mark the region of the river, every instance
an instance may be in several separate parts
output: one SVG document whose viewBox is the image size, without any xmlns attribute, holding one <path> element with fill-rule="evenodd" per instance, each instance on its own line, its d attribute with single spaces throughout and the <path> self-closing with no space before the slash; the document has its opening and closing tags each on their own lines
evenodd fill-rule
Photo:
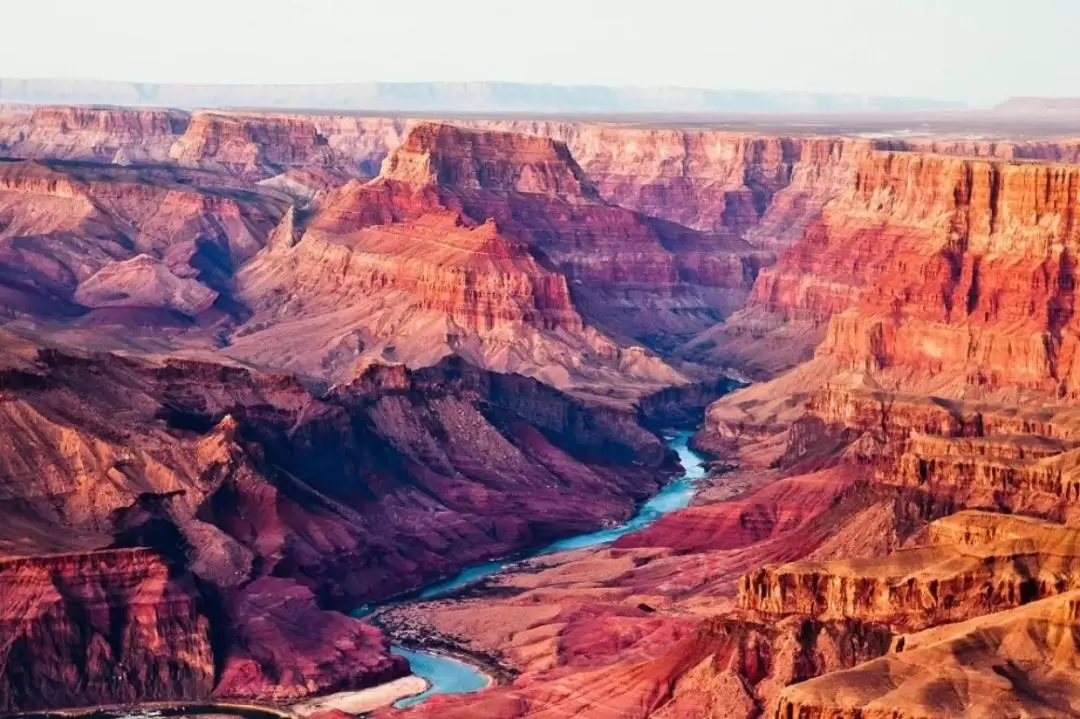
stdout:
<svg viewBox="0 0 1080 719">
<path fill-rule="evenodd" d="M 678 455 L 685 474 L 665 485 L 661 491 L 642 505 L 631 519 L 618 526 L 562 539 L 531 553 L 485 563 L 466 568 L 450 579 L 433 584 L 416 595 L 416 600 L 431 599 L 453 592 L 525 559 L 565 551 L 576 550 L 605 545 L 631 532 L 645 528 L 667 513 L 687 507 L 693 499 L 698 482 L 707 475 L 702 457 L 689 449 L 688 442 L 693 432 L 683 431 L 670 439 L 668 444 Z M 488 685 L 487 677 L 469 664 L 439 655 L 395 646 L 392 651 L 407 658 L 414 673 L 428 681 L 431 686 L 424 693 L 401 700 L 393 705 L 399 709 L 417 704 L 436 694 L 454 694 L 478 691 Z"/>
</svg>

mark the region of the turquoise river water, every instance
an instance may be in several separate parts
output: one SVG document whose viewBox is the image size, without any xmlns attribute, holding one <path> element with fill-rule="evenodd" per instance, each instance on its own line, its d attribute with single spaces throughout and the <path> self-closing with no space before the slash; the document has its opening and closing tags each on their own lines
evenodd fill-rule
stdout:
<svg viewBox="0 0 1080 719">
<path fill-rule="evenodd" d="M 451 578 L 431 585 L 416 595 L 417 600 L 436 598 L 453 592 L 525 559 L 565 551 L 576 550 L 605 545 L 628 533 L 645 528 L 667 513 L 687 507 L 694 497 L 698 483 L 706 474 L 703 458 L 688 448 L 688 441 L 692 433 L 688 431 L 678 434 L 668 442 L 669 447 L 677 453 L 684 469 L 684 474 L 666 485 L 659 493 L 643 504 L 631 519 L 619 526 L 562 539 L 531 553 L 485 563 L 466 568 Z M 487 686 L 486 676 L 477 669 L 464 662 L 432 653 L 410 650 L 395 645 L 393 652 L 409 659 L 413 673 L 427 680 L 431 684 L 426 692 L 398 701 L 394 707 L 403 708 L 417 704 L 436 694 L 453 694 L 474 692 Z"/>
</svg>

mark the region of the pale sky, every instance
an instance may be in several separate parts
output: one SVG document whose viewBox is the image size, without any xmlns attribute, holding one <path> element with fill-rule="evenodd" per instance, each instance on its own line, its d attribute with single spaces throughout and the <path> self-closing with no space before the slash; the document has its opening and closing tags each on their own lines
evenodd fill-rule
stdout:
<svg viewBox="0 0 1080 719">
<path fill-rule="evenodd" d="M 0 77 L 83 78 L 167 82 L 289 83 L 495 80 L 565 84 L 652 85 L 761 90 L 790 90 L 929 97 L 991 104 L 1012 95 L 1080 96 L 1080 59 L 1076 39 L 1080 21 L 1080 0 L 469 0 L 35 0 L 4 0 L 1 8 Z"/>
</svg>

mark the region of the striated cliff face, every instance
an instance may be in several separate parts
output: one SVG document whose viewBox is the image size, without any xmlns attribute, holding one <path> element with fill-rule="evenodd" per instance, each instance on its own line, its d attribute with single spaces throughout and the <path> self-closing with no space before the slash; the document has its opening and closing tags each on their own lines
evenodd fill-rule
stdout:
<svg viewBox="0 0 1080 719">
<path fill-rule="evenodd" d="M 371 184 L 347 179 L 360 172 L 343 160 L 376 134 L 398 132 L 394 123 L 324 124 L 329 120 L 205 113 L 194 116 L 170 151 L 177 168 L 7 165 L 10 217 L 3 230 L 10 246 L 9 315 L 78 318 L 78 327 L 47 330 L 65 340 L 105 349 L 193 351 L 202 356 L 224 352 L 240 361 L 335 381 L 348 377 L 357 362 L 377 358 L 423 366 L 454 352 L 488 368 L 526 373 L 553 384 L 627 403 L 644 392 L 687 380 L 638 344 L 663 349 L 739 305 L 757 268 L 769 259 L 737 241 L 711 236 L 635 213 L 602 200 L 563 144 L 535 136 L 420 123 L 386 162 L 383 176 Z M 308 337 L 282 355 L 282 337 Z M 16 265 L 35 268 L 28 278 L 16 271 Z"/>
<path fill-rule="evenodd" d="M 777 265 L 761 273 L 747 306 L 785 320 L 802 320 L 818 326 L 829 325 L 818 353 L 834 356 L 854 369 L 926 376 L 947 373 L 956 383 L 955 393 L 967 388 L 987 392 L 1005 386 L 1034 388 L 1068 396 L 1072 391 L 1071 365 L 1075 342 L 1071 308 L 1074 302 L 1073 255 L 1076 249 L 1077 170 L 1075 166 L 971 159 L 934 155 L 874 152 L 862 160 L 854 186 L 827 206 L 820 220 L 808 228 L 802 240 L 787 251 Z"/>
<path fill-rule="evenodd" d="M 920 173 L 919 188 L 936 172 L 963 174 L 964 170 L 880 166 L 930 154 L 991 158 L 992 167 L 1022 160 L 1069 162 L 1076 158 L 1076 141 L 897 140 L 784 136 L 548 121 L 462 120 L 474 133 L 455 132 L 436 124 L 407 119 L 216 112 L 179 113 L 83 108 L 38 108 L 32 121 L 13 111 L 1 123 L 0 142 L 12 156 L 103 161 L 120 146 L 146 160 L 233 177 L 290 196 L 299 207 L 314 208 L 350 179 L 371 177 L 394 151 L 386 175 L 416 185 L 457 188 L 463 196 L 440 199 L 480 223 L 492 216 L 505 234 L 542 250 L 566 278 L 580 312 L 601 330 L 669 352 L 696 333 L 702 333 L 677 353 L 692 362 L 727 365 L 756 376 L 769 375 L 806 358 L 824 334 L 830 317 L 862 296 L 860 278 L 898 271 L 887 253 L 858 249 L 888 245 L 912 223 L 927 225 L 902 207 L 871 207 L 855 186 L 885 172 L 898 184 L 912 172 Z M 975 352 L 992 365 L 1008 353 L 1025 353 L 1030 385 L 1047 372 L 1067 375 L 1071 348 L 1042 349 L 1038 335 L 1028 340 L 995 338 L 984 328 Z M 874 320 L 854 318 L 835 328 L 831 344 L 882 342 L 907 346 L 911 338 Z M 791 245 L 779 266 L 762 274 L 745 309 L 743 298 L 758 272 Z M 943 336 L 934 340 L 944 353 L 961 354 L 966 340 Z M 643 224 L 607 206 L 627 208 L 654 219 Z M 909 200 L 935 206 L 939 199 L 931 189 Z M 947 258 L 934 264 L 946 285 L 951 266 Z M 997 270 L 980 259 L 979 272 L 985 278 Z M 978 189 L 968 204 L 984 215 Z M 1026 181 L 1008 180 L 1010 197 Z M 852 363 L 873 353 L 864 346 Z M 973 245 L 971 259 L 986 253 Z M 514 197 L 492 198 L 505 190 Z"/>
<path fill-rule="evenodd" d="M 91 161 L 120 164 L 156 164 L 169 160 L 171 146 L 185 130 L 190 120 L 189 114 L 181 111 L 163 110 L 104 109 L 84 107 L 43 106 L 35 108 L 25 114 L 0 115 L 0 151 L 6 157 L 47 160 Z"/>
<path fill-rule="evenodd" d="M 797 241 L 806 223 L 814 218 L 824 204 L 851 183 L 860 157 L 872 148 L 871 141 L 806 137 L 774 137 L 729 132 L 639 128 L 560 123 L 513 123 L 498 125 L 509 130 L 549 136 L 564 142 L 604 198 L 625 207 L 702 231 L 727 233 L 749 239 L 753 245 L 768 248 L 783 247 Z"/>
<path fill-rule="evenodd" d="M 1078 607 L 1076 591 L 1014 609 L 909 635 L 902 650 L 855 667 L 786 688 L 770 708 L 775 718 L 900 719 L 931 716 L 1025 716 L 1070 717 L 1080 711 L 1080 701 L 1073 682 L 1061 680 L 1077 671 L 1076 655 Z"/>
<path fill-rule="evenodd" d="M 25 113 L 8 110 L 0 116 L 0 151 L 7 157 L 43 160 L 92 161 L 119 164 L 173 164 L 188 168 L 226 171 L 255 181 L 293 170 L 323 170 L 341 178 L 374 176 L 388 151 L 399 144 L 410 121 L 386 118 L 248 113 L 214 111 L 141 110 L 122 108 L 42 106 Z"/>
<path fill-rule="evenodd" d="M 1075 162 L 1080 155 L 1080 144 L 1073 140 L 917 140 L 799 137 L 711 130 L 695 130 L 557 121 L 461 119 L 453 124 L 483 130 L 549 137 L 565 145 L 602 196 L 616 204 L 702 231 L 744 233 L 759 245 L 782 247 L 794 243 L 826 202 L 850 187 L 861 159 L 872 149 L 1011 159 Z M 41 107 L 29 117 L 12 111 L 0 118 L 0 145 L 9 156 L 26 158 L 178 163 L 188 167 L 225 169 L 258 178 L 320 168 L 339 178 L 375 176 L 383 160 L 421 120 L 331 115 L 294 115 L 279 113 L 145 111 L 117 108 Z"/>
<path fill-rule="evenodd" d="M 418 125 L 404 145 L 385 162 L 382 180 L 411 187 L 414 192 L 424 187 L 432 187 L 443 205 L 460 211 L 478 222 L 491 217 L 502 232 L 540 252 L 569 282 L 572 295 L 583 315 L 601 328 L 661 348 L 672 343 L 671 337 L 701 329 L 740 304 L 759 265 L 767 261 L 747 244 L 728 235 L 703 233 L 627 210 L 600 198 L 564 145 L 553 141 L 500 132 L 466 130 L 447 126 Z"/>
<path fill-rule="evenodd" d="M 1077 243 L 1076 214 L 1080 187 L 1077 167 L 1061 165 L 973 161 L 906 155 L 882 155 L 862 171 L 852 202 L 888 219 L 878 231 L 904 233 L 884 269 L 885 276 L 895 277 L 901 263 L 918 263 L 923 272 L 905 276 L 903 288 L 874 284 L 860 303 L 859 315 L 891 315 L 880 329 L 855 329 L 856 334 L 874 335 L 880 355 L 866 360 L 880 366 L 925 364 L 930 371 L 959 366 L 978 383 L 993 387 L 1007 383 L 1055 387 L 1068 394 L 1071 383 L 1068 370 L 1074 341 L 1071 319 L 1075 281 L 1072 265 Z M 840 326 L 830 333 L 822 350 L 856 361 L 845 349 L 841 338 L 853 329 Z M 927 337 L 920 343 L 894 337 L 893 329 L 902 320 L 922 326 L 911 330 Z M 915 350 L 913 357 L 897 356 L 905 345 Z"/>
<path fill-rule="evenodd" d="M 573 301 L 568 281 L 527 245 L 506 235 L 494 219 L 480 223 L 432 198 L 428 189 L 415 191 L 394 181 L 381 179 L 372 185 L 349 184 L 329 196 L 322 210 L 307 223 L 306 232 L 287 232 L 292 241 L 276 242 L 245 267 L 237 277 L 236 297 L 255 312 L 250 321 L 237 332 L 229 354 L 336 379 L 349 377 L 357 362 L 375 358 L 424 367 L 454 353 L 487 368 L 533 376 L 555 386 L 625 398 L 659 386 L 686 382 L 681 375 L 643 348 L 619 344 L 584 320 Z M 282 354 L 280 337 L 312 336 L 312 342 L 296 344 Z"/>
<path fill-rule="evenodd" d="M 186 167 L 221 170 L 254 180 L 301 171 L 323 171 L 339 183 L 354 177 L 371 177 L 377 173 L 380 162 L 390 149 L 401 142 L 409 121 L 384 118 L 207 112 L 197 112 L 192 115 L 182 135 L 177 136 L 169 151 L 169 160 Z"/>
<path fill-rule="evenodd" d="M 425 123 L 414 126 L 404 143 L 385 160 L 381 176 L 370 183 L 350 182 L 327 194 L 299 228 L 293 215 L 283 237 L 238 274 L 236 297 L 255 314 L 237 333 L 229 354 L 263 363 L 282 346 L 271 337 L 316 335 L 320 342 L 303 343 L 277 364 L 310 375 L 347 376 L 356 360 L 373 357 L 424 366 L 453 351 L 485 367 L 528 374 L 553 384 L 621 401 L 686 379 L 636 343 L 671 346 L 671 337 L 708 324 L 740 300 L 761 259 L 746 246 L 652 219 L 603 201 L 563 145 L 546 138 Z"/>
<path fill-rule="evenodd" d="M 40 353 L 25 370 L 11 370 L 13 386 L 5 395 L 5 486 L 12 497 L 53 497 L 52 509 L 36 519 L 72 525 L 71 542 L 115 530 L 118 510 L 129 509 L 141 494 L 166 496 L 169 517 L 194 533 L 188 538 L 216 578 L 249 571 L 248 553 L 205 525 L 237 522 L 228 533 L 257 554 L 266 554 L 295 567 L 324 567 L 333 561 L 354 562 L 345 585 L 314 585 L 365 600 L 406 588 L 418 578 L 394 570 L 390 557 L 354 549 L 374 542 L 387 548 L 402 544 L 386 539 L 387 532 L 440 532 L 417 524 L 397 525 L 374 500 L 396 504 L 395 516 L 425 511 L 435 494 L 475 481 L 488 488 L 477 492 L 476 507 L 458 506 L 465 526 L 500 503 L 561 503 L 552 481 L 588 484 L 598 503 L 555 511 L 507 512 L 498 543 L 527 543 L 631 509 L 634 500 L 653 489 L 666 456 L 658 439 L 638 428 L 629 412 L 591 409 L 542 384 L 512 375 L 489 375 L 456 359 L 414 374 L 398 367 L 372 366 L 325 398 L 316 397 L 286 375 L 260 375 L 214 364 L 172 360 L 158 367 L 108 356 L 84 360 L 57 353 Z M 417 572 L 445 573 L 455 564 L 446 541 L 476 556 L 506 552 L 482 539 L 480 526 L 470 537 L 415 539 L 430 549 L 409 554 Z M 326 547 L 315 538 L 266 543 L 255 530 L 265 521 L 286 535 L 310 524 L 328 532 Z M 80 385 L 92 377 L 102 392 L 62 410 Z M 333 529 L 335 520 L 318 507 L 339 505 L 351 522 L 349 531 Z M 11 550 L 32 538 L 24 527 L 14 527 L 0 537 Z M 613 482 L 608 462 L 643 465 Z M 517 488 L 499 487 L 502 470 L 513 466 Z M 433 433 L 459 437 L 454 448 L 444 448 Z M 310 504 L 292 482 L 310 483 Z M 326 465 L 352 453 L 355 458 L 330 471 Z M 289 513 L 279 516 L 274 503 L 291 505 Z M 109 487 L 109 491 L 87 492 L 94 485 Z M 109 424 L 105 417 L 131 418 Z M 375 512 L 365 520 L 354 513 Z"/>
<path fill-rule="evenodd" d="M 413 128 L 385 161 L 381 175 L 390 180 L 395 180 L 415 186 L 436 185 L 449 186 L 463 192 L 479 190 L 533 194 L 550 194 L 571 198 L 596 196 L 596 190 L 589 185 L 566 145 L 542 137 L 512 132 L 478 130 L 467 131 L 450 124 L 422 123 Z"/>
<path fill-rule="evenodd" d="M 0 638 L 0 709 L 8 711 L 94 704 L 118 704 L 138 701 L 199 699 L 208 695 L 215 682 L 215 668 L 210 626 L 190 576 L 175 576 L 162 558 L 148 549 L 116 549 L 89 553 L 0 558 Z"/>
<path fill-rule="evenodd" d="M 806 404 L 806 414 L 791 427 L 789 454 L 797 456 L 823 437 L 839 438 L 873 465 L 874 483 L 911 490 L 926 496 L 940 511 L 959 506 L 1025 512 L 1064 521 L 1075 517 L 1074 501 L 1077 494 L 1076 453 L 1078 427 L 1076 415 L 1069 406 L 1034 408 L 964 402 L 895 392 L 831 386 L 813 395 Z"/>
<path fill-rule="evenodd" d="M 1074 589 L 1078 580 L 1077 531 L 1033 520 L 1014 520 L 994 514 L 974 514 L 975 528 L 967 529 L 969 513 L 963 512 L 931 524 L 928 545 L 904 549 L 884 557 L 824 562 L 800 562 L 761 569 L 744 575 L 740 583 L 740 607 L 768 616 L 799 615 L 825 619 L 845 618 L 884 623 L 900 630 L 912 631 L 987 614 Z"/>
<path fill-rule="evenodd" d="M 455 719 L 471 716 L 565 716 L 675 719 L 690 716 L 758 716 L 780 687 L 879 656 L 887 650 L 890 636 L 886 628 L 854 622 L 783 621 L 772 625 L 726 618 L 713 618 L 701 622 L 679 640 L 645 661 L 627 662 L 601 668 L 579 670 L 547 686 L 531 677 L 519 679 L 513 688 L 496 688 L 465 702 L 459 697 L 437 697 L 409 711 L 408 716 Z M 387 711 L 376 716 L 395 715 Z"/>
</svg>

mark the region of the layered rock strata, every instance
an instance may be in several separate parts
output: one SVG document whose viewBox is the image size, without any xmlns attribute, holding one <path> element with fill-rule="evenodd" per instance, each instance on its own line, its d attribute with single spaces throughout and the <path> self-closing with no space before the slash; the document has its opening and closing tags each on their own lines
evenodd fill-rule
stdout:
<svg viewBox="0 0 1080 719">
<path fill-rule="evenodd" d="M 182 700 L 208 696 L 215 683 L 215 666 L 211 629 L 191 576 L 175 576 L 166 562 L 149 549 L 110 549 L 90 553 L 0 558 L 0 710 L 11 711 L 99 703 Z"/>
<path fill-rule="evenodd" d="M 1078 612 L 1076 591 L 1006 611 L 908 635 L 903 650 L 851 668 L 786 688 L 777 699 L 771 714 L 779 719 L 834 717 L 840 719 L 866 719 L 886 716 L 892 719 L 961 715 L 1071 717 L 1080 711 L 1080 700 L 1073 681 L 1066 679 L 1078 670 L 1076 657 Z"/>
<path fill-rule="evenodd" d="M 1075 282 L 1072 258 L 1076 251 L 1077 166 L 1032 162 L 974 159 L 914 153 L 871 152 L 861 161 L 854 184 L 824 208 L 822 215 L 777 263 L 759 276 L 744 314 L 734 320 L 724 336 L 753 331 L 755 323 L 786 322 L 815 331 L 805 335 L 811 343 L 825 332 L 818 353 L 835 356 L 854 369 L 874 371 L 888 369 L 915 377 L 937 376 L 947 371 L 952 393 L 992 391 L 1003 386 L 1018 386 L 1071 396 L 1075 329 L 1071 320 Z"/>
<path fill-rule="evenodd" d="M 913 631 L 999 611 L 1077 588 L 1077 531 L 1045 522 L 977 512 L 961 512 L 930 524 L 928 543 L 880 557 L 824 562 L 800 562 L 762 569 L 745 575 L 740 583 L 740 606 L 748 611 L 769 615 L 859 619 L 886 624 L 900 630 Z"/>
</svg>

